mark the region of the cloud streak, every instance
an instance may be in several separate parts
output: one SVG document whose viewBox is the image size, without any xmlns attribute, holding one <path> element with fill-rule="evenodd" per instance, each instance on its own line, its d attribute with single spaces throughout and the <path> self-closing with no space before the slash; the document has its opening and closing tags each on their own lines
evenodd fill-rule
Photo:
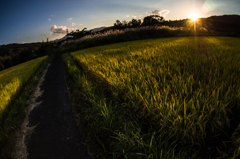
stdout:
<svg viewBox="0 0 240 159">
<path fill-rule="evenodd" d="M 72 18 L 67 19 L 68 22 L 71 22 L 72 20 Z"/>
<path fill-rule="evenodd" d="M 48 20 L 51 21 L 50 17 Z"/>
<path fill-rule="evenodd" d="M 163 16 L 163 17 L 167 15 L 170 11 L 165 9 L 161 10 L 154 10 L 153 9 L 152 14 L 155 15 Z"/>
<path fill-rule="evenodd" d="M 133 15 L 132 18 L 132 19 L 136 19 L 138 17 Z"/>
</svg>

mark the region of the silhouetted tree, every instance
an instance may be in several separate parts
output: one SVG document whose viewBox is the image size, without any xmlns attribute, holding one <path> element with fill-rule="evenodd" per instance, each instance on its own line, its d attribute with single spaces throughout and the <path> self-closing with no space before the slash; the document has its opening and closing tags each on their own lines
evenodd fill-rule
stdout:
<svg viewBox="0 0 240 159">
<path fill-rule="evenodd" d="M 139 19 L 140 20 L 132 19 L 132 27 L 135 27 L 133 28 L 138 27 L 141 25 L 141 20 Z"/>
<path fill-rule="evenodd" d="M 84 30 L 83 28 L 81 32 L 84 33 L 84 31 L 88 28 L 84 28 Z"/>
<path fill-rule="evenodd" d="M 123 28 L 127 28 L 128 26 L 128 24 L 126 20 L 123 20 L 122 23 Z"/>
<path fill-rule="evenodd" d="M 161 16 L 155 15 L 151 15 L 146 17 L 145 17 L 143 21 L 143 25 L 146 26 L 150 26 L 159 25 L 160 23 L 160 22 L 164 21 L 164 18 Z"/>
<path fill-rule="evenodd" d="M 114 27 L 117 29 L 122 29 L 123 24 L 118 20 L 117 19 L 115 24 L 114 22 Z"/>
</svg>

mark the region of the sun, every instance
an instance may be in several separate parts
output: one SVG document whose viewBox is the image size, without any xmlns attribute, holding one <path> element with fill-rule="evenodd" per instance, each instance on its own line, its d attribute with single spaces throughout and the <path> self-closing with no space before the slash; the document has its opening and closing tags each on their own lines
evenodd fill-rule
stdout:
<svg viewBox="0 0 240 159">
<path fill-rule="evenodd" d="M 199 17 L 198 16 L 197 14 L 192 14 L 191 18 L 193 22 L 194 21 L 197 21 Z"/>
</svg>

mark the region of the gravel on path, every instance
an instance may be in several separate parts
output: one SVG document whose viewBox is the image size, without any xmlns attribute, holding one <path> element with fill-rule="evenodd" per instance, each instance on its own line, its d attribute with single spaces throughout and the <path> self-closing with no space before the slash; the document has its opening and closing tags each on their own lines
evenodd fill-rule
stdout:
<svg viewBox="0 0 240 159">
<path fill-rule="evenodd" d="M 37 102 L 41 102 L 41 104 L 32 110 L 29 116 L 29 127 L 36 126 L 33 132 L 30 137 L 26 141 L 28 155 L 27 159 L 89 159 L 90 157 L 88 153 L 87 146 L 85 145 L 77 126 L 76 122 L 69 99 L 63 68 L 60 54 L 56 52 L 51 61 L 43 81 L 40 87 L 41 91 L 43 91 L 42 95 L 37 99 Z"/>
</svg>

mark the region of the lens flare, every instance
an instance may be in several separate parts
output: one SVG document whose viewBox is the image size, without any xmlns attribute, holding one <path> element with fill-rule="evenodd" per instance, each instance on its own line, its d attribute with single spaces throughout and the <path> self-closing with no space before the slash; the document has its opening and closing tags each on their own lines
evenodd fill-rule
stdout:
<svg viewBox="0 0 240 159">
<path fill-rule="evenodd" d="M 206 0 L 204 4 L 201 9 L 201 10 L 203 13 L 207 13 L 216 9 L 217 5 L 216 0 Z"/>
</svg>

